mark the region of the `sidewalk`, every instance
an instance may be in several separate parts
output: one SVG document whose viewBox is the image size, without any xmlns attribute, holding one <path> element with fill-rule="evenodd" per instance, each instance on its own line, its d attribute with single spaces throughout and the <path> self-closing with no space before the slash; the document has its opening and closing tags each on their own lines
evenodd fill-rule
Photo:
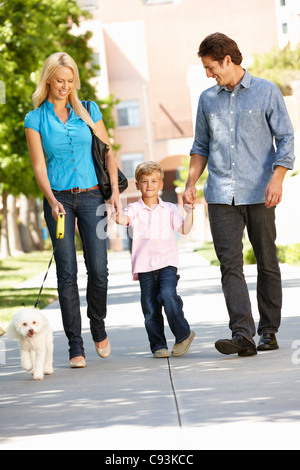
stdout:
<svg viewBox="0 0 300 470">
<path fill-rule="evenodd" d="M 43 311 L 50 321 L 54 332 L 54 354 L 55 374 L 41 382 L 34 382 L 28 374 L 21 370 L 17 343 L 2 337 L 6 352 L 5 364 L 0 365 L 0 449 L 44 449 L 163 450 L 238 449 L 299 449 L 300 401 L 300 330 L 299 307 L 300 269 L 283 265 L 284 305 L 282 327 L 278 336 L 280 350 L 248 358 L 220 355 L 213 346 L 216 340 L 230 335 L 225 304 L 221 288 L 219 268 L 210 266 L 197 254 L 181 245 L 180 250 L 180 275 L 179 292 L 183 299 L 185 314 L 197 336 L 189 353 L 181 358 L 154 360 L 150 352 L 139 301 L 139 284 L 131 280 L 129 253 L 109 254 L 110 282 L 108 304 L 107 330 L 112 346 L 112 354 L 108 360 L 102 360 L 96 355 L 90 336 L 86 310 L 85 292 L 86 278 L 83 260 L 79 258 L 79 283 L 82 305 L 83 330 L 87 359 L 87 369 L 71 370 L 68 366 L 68 348 L 61 321 L 60 312 L 57 301 Z M 256 304 L 256 266 L 246 266 L 245 271 L 250 291 L 255 319 L 259 319 Z M 51 268 L 46 285 L 51 288 L 56 285 L 55 268 Z M 29 282 L 39 289 L 43 275 Z M 171 350 L 174 340 L 167 326 L 166 332 Z"/>
</svg>

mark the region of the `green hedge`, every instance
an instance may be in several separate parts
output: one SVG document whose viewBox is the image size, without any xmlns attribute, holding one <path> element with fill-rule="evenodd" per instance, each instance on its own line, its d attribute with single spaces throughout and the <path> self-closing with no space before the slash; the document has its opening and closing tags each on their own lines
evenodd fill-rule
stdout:
<svg viewBox="0 0 300 470">
<path fill-rule="evenodd" d="M 289 245 L 285 246 L 279 245 L 277 248 L 277 255 L 280 263 L 284 263 L 292 265 L 300 265 L 300 243 L 298 244 Z M 245 252 L 244 258 L 245 264 L 256 264 L 256 261 L 253 250 L 254 249 L 250 248 Z"/>
</svg>

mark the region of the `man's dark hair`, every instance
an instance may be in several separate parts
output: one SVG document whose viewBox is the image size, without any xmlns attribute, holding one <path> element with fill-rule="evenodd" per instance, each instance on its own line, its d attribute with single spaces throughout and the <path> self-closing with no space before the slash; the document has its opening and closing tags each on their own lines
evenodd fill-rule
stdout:
<svg viewBox="0 0 300 470">
<path fill-rule="evenodd" d="M 200 57 L 210 56 L 214 60 L 222 63 L 228 54 L 231 58 L 234 64 L 239 65 L 242 63 L 243 57 L 235 41 L 231 39 L 225 35 L 221 33 L 215 33 L 206 37 L 200 45 L 198 55 Z"/>
</svg>

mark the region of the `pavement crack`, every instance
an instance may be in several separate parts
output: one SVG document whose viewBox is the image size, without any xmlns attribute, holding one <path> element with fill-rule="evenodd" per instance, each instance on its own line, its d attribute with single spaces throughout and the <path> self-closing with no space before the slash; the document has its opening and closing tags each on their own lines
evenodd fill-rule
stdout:
<svg viewBox="0 0 300 470">
<path fill-rule="evenodd" d="M 174 397 L 177 414 L 179 426 L 182 430 L 182 422 L 180 412 L 175 388 L 172 375 L 171 364 L 169 358 L 167 358 L 168 364 L 169 375 L 172 389 Z"/>
</svg>

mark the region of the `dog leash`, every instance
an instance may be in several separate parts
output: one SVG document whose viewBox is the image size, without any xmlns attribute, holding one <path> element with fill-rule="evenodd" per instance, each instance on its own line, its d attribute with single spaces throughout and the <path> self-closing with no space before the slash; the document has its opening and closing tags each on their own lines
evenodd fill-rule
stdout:
<svg viewBox="0 0 300 470">
<path fill-rule="evenodd" d="M 47 271 L 44 278 L 42 285 L 39 292 L 38 297 L 34 305 L 34 308 L 37 308 L 40 303 L 40 297 L 43 290 L 44 286 L 46 280 L 51 266 L 57 249 L 59 244 L 59 242 L 57 242 L 52 254 L 48 267 Z M 65 218 L 64 214 L 60 213 L 59 212 L 58 220 L 57 224 L 56 237 L 57 240 L 62 239 L 64 238 Z"/>
</svg>

